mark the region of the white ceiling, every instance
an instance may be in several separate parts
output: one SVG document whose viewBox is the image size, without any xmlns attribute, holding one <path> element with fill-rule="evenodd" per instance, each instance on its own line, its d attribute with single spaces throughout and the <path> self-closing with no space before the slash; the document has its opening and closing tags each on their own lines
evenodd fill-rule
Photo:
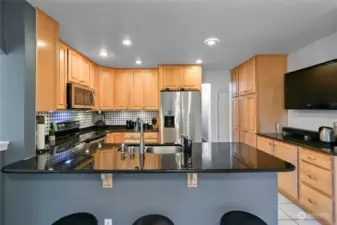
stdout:
<svg viewBox="0 0 337 225">
<path fill-rule="evenodd" d="M 142 67 L 155 67 L 159 64 L 184 64 L 195 63 L 196 59 L 201 58 L 207 68 L 230 69 L 252 56 L 256 54 L 286 54 L 294 51 L 322 37 L 337 31 L 337 0 L 332 0 L 28 0 L 31 4 L 40 8 L 46 12 L 60 23 L 60 39 L 68 44 L 98 64 L 115 67 L 136 67 L 135 60 L 139 57 L 143 62 Z M 203 43 L 206 38 L 212 36 L 219 37 L 220 43 L 216 47 L 210 48 Z M 134 43 L 129 47 L 123 46 L 121 42 L 128 36 Z M 112 54 L 106 58 L 101 58 L 98 53 L 103 48 Z"/>
</svg>

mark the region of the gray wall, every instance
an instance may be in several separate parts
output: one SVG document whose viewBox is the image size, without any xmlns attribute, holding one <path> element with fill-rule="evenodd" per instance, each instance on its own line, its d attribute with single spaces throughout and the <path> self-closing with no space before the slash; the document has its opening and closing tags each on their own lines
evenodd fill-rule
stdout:
<svg viewBox="0 0 337 225">
<path fill-rule="evenodd" d="M 72 213 L 82 211 L 93 213 L 99 219 L 99 225 L 103 225 L 104 218 L 112 218 L 115 225 L 130 225 L 138 218 L 144 215 L 155 213 L 166 215 L 178 225 L 219 225 L 219 220 L 224 213 L 231 210 L 242 210 L 250 212 L 262 218 L 270 225 L 277 224 L 277 173 L 238 173 L 234 174 L 199 174 L 199 184 L 197 188 L 187 188 L 186 174 L 115 174 L 114 179 L 114 189 L 103 189 L 101 185 L 100 174 L 85 175 L 67 174 L 61 175 L 57 174 L 15 175 L 6 176 L 7 181 L 11 184 L 12 191 L 15 195 L 11 194 L 6 205 L 6 221 L 1 225 L 48 225 L 63 216 Z"/>
<path fill-rule="evenodd" d="M 33 155 L 35 151 L 35 79 L 36 49 L 35 45 L 36 41 L 35 33 L 35 9 L 26 2 L 22 0 L 13 0 L 5 2 L 2 9 L 6 20 L 6 35 L 7 55 L 0 55 L 0 140 L 4 140 L 11 141 L 7 151 L 0 153 L 2 165 Z M 14 211 L 8 211 L 6 206 L 15 202 L 18 204 L 22 199 L 18 198 L 12 199 L 19 194 L 13 191 L 16 184 L 1 174 L 1 217 L 2 225 L 15 225 L 5 223 L 6 218 L 13 216 Z M 26 195 L 30 195 L 30 193 L 25 191 L 25 186 L 21 186 L 21 192 Z"/>
<path fill-rule="evenodd" d="M 329 36 L 325 37 L 294 52 L 288 55 L 288 70 L 289 72 L 327 61 L 337 58 L 337 32 Z M 288 110 L 288 125 L 294 127 L 302 128 L 306 129 L 317 130 L 319 126 L 332 126 L 332 122 L 337 122 L 337 115 L 336 111 L 320 110 Z"/>
</svg>

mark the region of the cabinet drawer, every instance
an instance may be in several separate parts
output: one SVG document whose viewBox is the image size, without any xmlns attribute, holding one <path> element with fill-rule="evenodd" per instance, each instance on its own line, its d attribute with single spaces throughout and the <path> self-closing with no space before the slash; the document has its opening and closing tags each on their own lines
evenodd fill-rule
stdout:
<svg viewBox="0 0 337 225">
<path fill-rule="evenodd" d="M 274 141 L 274 155 L 286 161 L 291 163 L 297 167 L 298 152 L 296 146 L 291 145 L 276 141 Z"/>
<path fill-rule="evenodd" d="M 312 165 L 302 161 L 300 163 L 300 179 L 301 181 L 306 183 L 329 195 L 332 195 L 332 176 L 331 172 Z"/>
<path fill-rule="evenodd" d="M 144 138 L 147 139 L 158 139 L 158 133 L 156 132 L 146 132 L 148 133 L 144 133 Z"/>
<path fill-rule="evenodd" d="M 274 154 L 273 147 L 273 141 L 270 139 L 265 138 L 261 137 L 258 136 L 257 139 L 257 147 L 258 149 L 263 151 L 272 155 Z"/>
<path fill-rule="evenodd" d="M 248 132 L 245 132 L 245 142 L 246 144 L 255 148 L 256 148 L 256 135 Z"/>
<path fill-rule="evenodd" d="M 300 183 L 300 201 L 301 205 L 302 205 L 310 210 L 316 216 L 314 217 L 320 218 L 325 221 L 329 224 L 333 224 L 332 221 L 332 216 L 333 204 L 332 199 L 329 198 L 325 196 L 313 189 L 309 187 L 302 183 Z"/>
<path fill-rule="evenodd" d="M 302 148 L 300 150 L 300 159 L 304 161 L 324 168 L 330 170 L 332 169 L 332 160 L 330 156 L 322 153 L 318 153 L 313 151 L 314 150 L 310 150 Z"/>
<path fill-rule="evenodd" d="M 124 138 L 127 139 L 140 139 L 140 133 L 125 133 Z"/>
<path fill-rule="evenodd" d="M 246 134 L 245 136 L 246 132 L 241 130 L 239 132 L 239 142 L 242 143 L 246 143 L 245 138 Z"/>
<path fill-rule="evenodd" d="M 138 139 L 125 139 L 125 143 L 128 144 L 139 144 L 140 142 L 140 140 Z"/>
<path fill-rule="evenodd" d="M 158 144 L 158 139 L 145 139 L 144 142 L 148 144 Z"/>
</svg>

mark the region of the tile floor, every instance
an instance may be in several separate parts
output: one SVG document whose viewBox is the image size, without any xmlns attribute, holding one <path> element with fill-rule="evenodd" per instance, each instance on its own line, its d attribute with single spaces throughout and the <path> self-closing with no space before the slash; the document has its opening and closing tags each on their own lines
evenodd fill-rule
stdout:
<svg viewBox="0 0 337 225">
<path fill-rule="evenodd" d="M 321 223 L 320 223 L 314 219 L 314 217 L 307 213 L 302 209 L 293 203 L 285 197 L 282 194 L 278 193 L 278 225 L 321 225 Z"/>
</svg>

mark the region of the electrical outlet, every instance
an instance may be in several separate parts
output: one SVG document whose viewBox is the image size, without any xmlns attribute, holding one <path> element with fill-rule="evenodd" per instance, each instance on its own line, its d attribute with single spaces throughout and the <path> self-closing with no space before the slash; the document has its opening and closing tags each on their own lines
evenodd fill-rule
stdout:
<svg viewBox="0 0 337 225">
<path fill-rule="evenodd" d="M 113 219 L 105 219 L 104 221 L 104 225 L 113 225 L 112 220 Z"/>
<path fill-rule="evenodd" d="M 196 173 L 188 173 L 187 176 L 187 185 L 188 187 L 192 187 L 194 188 L 198 186 L 198 174 Z"/>
</svg>

